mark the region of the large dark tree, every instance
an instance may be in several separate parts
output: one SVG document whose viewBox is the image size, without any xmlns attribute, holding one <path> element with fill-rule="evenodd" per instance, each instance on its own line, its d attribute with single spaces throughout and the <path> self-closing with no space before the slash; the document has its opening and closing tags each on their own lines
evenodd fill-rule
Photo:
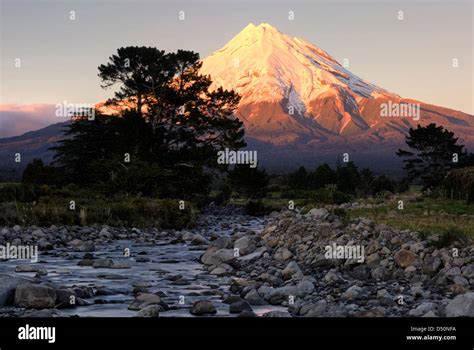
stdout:
<svg viewBox="0 0 474 350">
<path fill-rule="evenodd" d="M 104 88 L 119 83 L 119 90 L 110 102 L 119 106 L 119 116 L 102 115 L 98 110 L 94 121 L 83 118 L 76 118 L 67 131 L 68 138 L 61 141 L 57 149 L 56 162 L 68 173 L 73 182 L 95 184 L 123 183 L 119 178 L 127 178 L 132 173 L 139 175 L 142 192 L 164 193 L 151 185 L 155 181 L 163 181 L 161 188 L 169 196 L 191 197 L 194 192 L 204 192 L 208 190 L 209 179 L 205 169 L 222 167 L 217 162 L 217 151 L 227 147 L 235 150 L 246 145 L 243 139 L 244 132 L 242 123 L 233 116 L 240 98 L 234 91 L 228 91 L 221 88 L 211 89 L 211 77 L 198 74 L 201 64 L 198 53 L 180 50 L 175 53 L 165 53 L 155 48 L 139 47 L 120 48 L 117 54 L 112 56 L 108 64 L 98 67 Z M 130 154 L 130 162 L 125 161 L 125 154 Z M 131 186 L 116 186 L 122 190 Z M 142 170 L 136 169 L 139 163 Z"/>
<path fill-rule="evenodd" d="M 44 164 L 42 160 L 34 158 L 26 167 L 22 175 L 22 182 L 25 183 L 40 185 L 46 184 L 50 185 L 55 184 L 60 184 L 62 179 L 60 172 L 58 172 L 56 168 Z"/>
<path fill-rule="evenodd" d="M 293 189 L 302 190 L 306 190 L 308 187 L 308 173 L 305 168 L 305 167 L 301 166 L 299 169 L 289 175 L 288 181 L 288 185 Z"/>
<path fill-rule="evenodd" d="M 314 171 L 309 174 L 308 178 L 308 182 L 309 188 L 313 189 L 317 189 L 325 187 L 327 185 L 336 183 L 336 176 L 334 171 L 330 167 L 326 162 L 316 168 Z"/>
<path fill-rule="evenodd" d="M 448 172 L 453 168 L 457 167 L 465 161 L 466 157 L 466 153 L 463 145 L 458 144 L 458 138 L 454 137 L 454 133 L 446 130 L 441 126 L 432 123 L 424 127 L 418 125 L 417 128 L 410 128 L 409 133 L 406 137 L 406 142 L 410 150 L 398 149 L 397 155 L 404 158 L 404 169 L 407 171 L 408 179 L 413 182 L 417 182 L 422 184 L 425 190 L 430 190 L 440 185 Z M 453 161 L 457 158 L 457 162 Z"/>
<path fill-rule="evenodd" d="M 165 52 L 152 47 L 124 47 L 117 49 L 117 54 L 112 55 L 107 64 L 103 64 L 98 67 L 103 88 L 109 88 L 117 84 L 120 85 L 119 90 L 115 92 L 115 97 L 108 100 L 108 104 L 121 104 L 131 102 L 135 102 L 136 110 L 140 115 L 143 105 L 147 105 L 154 92 L 162 91 L 165 87 L 169 77 L 174 76 L 175 72 L 171 59 L 171 54 L 165 54 Z"/>
<path fill-rule="evenodd" d="M 351 161 L 344 166 L 337 165 L 336 173 L 336 177 L 337 189 L 342 192 L 349 194 L 355 194 L 357 189 L 360 188 L 361 178 L 360 174 L 356 165 Z"/>
</svg>

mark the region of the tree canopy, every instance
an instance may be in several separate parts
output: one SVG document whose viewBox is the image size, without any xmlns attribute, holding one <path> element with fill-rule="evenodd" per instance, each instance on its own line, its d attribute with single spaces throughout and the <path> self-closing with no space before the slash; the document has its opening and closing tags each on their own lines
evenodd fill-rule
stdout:
<svg viewBox="0 0 474 350">
<path fill-rule="evenodd" d="M 445 176 L 450 170 L 459 166 L 465 162 L 467 154 L 463 145 L 458 144 L 458 138 L 455 137 L 453 132 L 446 130 L 441 126 L 432 123 L 424 127 L 419 125 L 415 128 L 410 128 L 405 140 L 409 150 L 399 149 L 396 154 L 404 159 L 404 169 L 407 171 L 408 179 L 413 182 L 418 182 L 422 184 L 425 190 L 430 190 L 441 184 Z"/>
<path fill-rule="evenodd" d="M 118 49 L 117 54 L 111 56 L 108 63 L 99 66 L 99 73 L 104 89 L 118 84 L 118 89 L 108 103 L 118 106 L 119 115 L 105 115 L 97 109 L 94 121 L 78 117 L 69 126 L 65 137 L 56 148 L 55 163 L 64 170 L 71 182 L 96 185 L 112 190 L 137 192 L 147 195 L 178 196 L 186 199 L 196 193 L 203 193 L 208 190 L 209 176 L 207 169 L 223 167 L 217 164 L 217 151 L 225 148 L 236 149 L 245 146 L 243 124 L 233 115 L 240 99 L 237 93 L 219 88 L 211 89 L 212 79 L 199 73 L 201 65 L 198 54 L 190 51 L 179 50 L 173 54 L 149 47 L 127 47 Z"/>
</svg>

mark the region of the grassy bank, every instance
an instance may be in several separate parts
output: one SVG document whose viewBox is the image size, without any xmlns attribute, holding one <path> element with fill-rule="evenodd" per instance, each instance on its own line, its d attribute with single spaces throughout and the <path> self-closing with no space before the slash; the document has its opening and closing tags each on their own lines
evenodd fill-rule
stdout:
<svg viewBox="0 0 474 350">
<path fill-rule="evenodd" d="M 439 245 L 446 244 L 455 239 L 468 240 L 472 241 L 474 237 L 474 204 L 469 204 L 464 200 L 458 200 L 441 197 L 436 198 L 427 196 L 422 196 L 418 188 L 413 188 L 409 191 L 402 194 L 364 198 L 360 199 L 352 198 L 351 201 L 366 204 L 372 204 L 371 208 L 334 209 L 335 214 L 341 216 L 345 222 L 362 217 L 372 219 L 376 224 L 383 223 L 394 228 L 402 230 L 418 231 L 421 237 L 427 237 L 437 233 L 440 237 Z M 279 192 L 268 193 L 266 198 L 261 199 L 260 203 L 264 206 L 266 212 L 274 210 L 288 209 L 288 204 L 291 199 L 296 207 L 302 208 L 304 213 L 315 207 L 322 207 L 336 203 L 328 201 L 326 197 L 308 196 L 292 199 L 283 198 Z M 243 198 L 232 198 L 230 203 L 244 207 L 249 200 Z M 403 210 L 398 209 L 399 200 L 403 200 Z"/>
<path fill-rule="evenodd" d="M 406 229 L 419 232 L 422 237 L 427 237 L 433 234 L 441 235 L 441 239 L 451 240 L 455 239 L 470 240 L 474 239 L 474 205 L 467 204 L 465 201 L 440 198 L 421 197 L 416 199 L 402 196 L 393 201 L 388 201 L 379 207 L 369 208 L 359 208 L 346 211 L 347 218 L 352 219 L 359 217 L 363 217 L 371 219 L 377 223 L 383 223 L 398 229 Z M 398 200 L 404 200 L 403 210 L 398 210 Z"/>
<path fill-rule="evenodd" d="M 35 225 L 39 226 L 60 225 L 80 225 L 103 224 L 119 226 L 174 228 L 178 229 L 195 226 L 197 209 L 189 202 L 184 202 L 184 210 L 177 199 L 161 199 L 141 197 L 113 196 L 106 196 L 75 188 L 57 189 L 43 186 L 39 188 L 33 188 L 23 189 L 11 184 L 8 189 L 2 188 L 0 206 L 0 225 L 10 226 L 15 225 Z"/>
</svg>

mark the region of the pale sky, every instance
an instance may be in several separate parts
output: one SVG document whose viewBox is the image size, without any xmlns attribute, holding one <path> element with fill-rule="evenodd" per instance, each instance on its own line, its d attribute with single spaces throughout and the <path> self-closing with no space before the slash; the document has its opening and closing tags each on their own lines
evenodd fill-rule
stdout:
<svg viewBox="0 0 474 350">
<path fill-rule="evenodd" d="M 169 51 L 184 49 L 198 51 L 202 58 L 219 49 L 250 22 L 257 24 L 266 21 L 287 35 L 305 38 L 341 61 L 345 58 L 349 59 L 349 70 L 360 77 L 399 95 L 473 114 L 473 1 L 300 1 L 296 0 L 280 1 L 261 0 L 241 1 L 139 1 L 86 0 L 66 1 L 1 0 L 1 77 L 0 104 L 54 104 L 66 101 L 72 103 L 95 103 L 110 97 L 112 92 L 100 89 L 96 68 L 121 46 L 138 45 L 152 46 Z M 288 11 L 294 11 L 295 20 L 288 20 Z M 185 21 L 179 20 L 179 11 L 185 11 Z M 21 68 L 15 68 L 15 58 L 21 59 Z M 69 20 L 70 11 L 75 11 L 76 20 Z M 398 11 L 403 11 L 404 20 L 397 20 Z M 453 59 L 458 59 L 459 67 L 452 68 Z"/>
</svg>

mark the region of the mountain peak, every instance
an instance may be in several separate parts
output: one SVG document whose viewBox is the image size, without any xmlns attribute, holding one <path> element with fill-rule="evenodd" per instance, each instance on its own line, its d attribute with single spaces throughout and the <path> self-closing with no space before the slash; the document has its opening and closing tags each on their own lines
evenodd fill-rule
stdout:
<svg viewBox="0 0 474 350">
<path fill-rule="evenodd" d="M 338 96 L 340 89 L 352 92 L 356 95 L 368 97 L 375 91 L 382 92 L 382 90 L 350 73 L 325 51 L 305 40 L 288 36 L 268 23 L 261 23 L 257 25 L 250 23 L 222 48 L 203 60 L 202 72 L 210 75 L 215 85 L 236 90 L 243 98 L 241 103 L 250 103 L 256 101 L 263 101 L 290 100 L 292 105 L 302 116 L 308 111 L 308 103 L 321 96 L 330 94 Z"/>
<path fill-rule="evenodd" d="M 268 23 L 260 23 L 259 25 L 255 25 L 252 23 L 250 23 L 229 42 L 227 46 L 234 46 L 250 45 L 263 42 L 277 42 L 283 40 L 284 35 L 274 27 Z"/>
<path fill-rule="evenodd" d="M 252 32 L 259 31 L 270 31 L 279 32 L 276 28 L 269 24 L 270 23 L 263 22 L 257 25 L 253 24 L 255 23 L 250 22 L 241 32 L 242 33 L 243 32 L 254 31 Z"/>
</svg>

